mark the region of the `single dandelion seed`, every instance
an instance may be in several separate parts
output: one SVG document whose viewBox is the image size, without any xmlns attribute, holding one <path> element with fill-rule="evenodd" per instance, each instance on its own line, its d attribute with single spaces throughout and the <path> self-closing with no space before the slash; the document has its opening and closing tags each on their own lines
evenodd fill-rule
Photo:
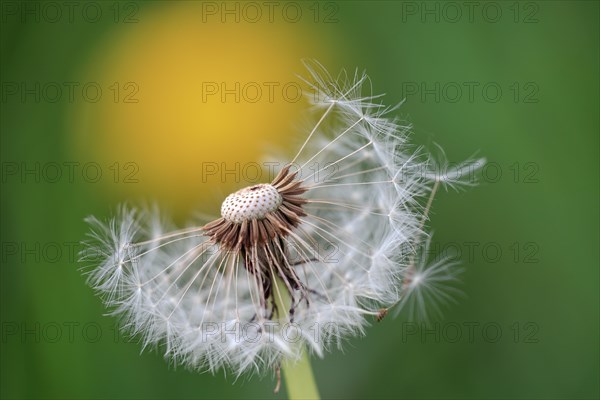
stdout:
<svg viewBox="0 0 600 400">
<path fill-rule="evenodd" d="M 425 303 L 432 299 L 436 310 L 440 302 L 451 300 L 447 284 L 456 279 L 452 264 L 442 260 L 426 264 L 426 250 L 431 236 L 425 231 L 432 199 L 439 186 L 455 188 L 472 184 L 472 173 L 484 160 L 471 160 L 441 174 L 438 167 L 449 165 L 443 160 L 434 161 L 423 149 L 407 144 L 410 128 L 387 116 L 392 109 L 379 104 L 379 96 L 368 93 L 370 79 L 364 74 L 331 76 L 318 62 L 306 64 L 311 75 L 305 81 L 312 90 L 309 99 L 317 116 L 316 121 L 293 159 L 285 163 L 271 182 L 249 186 L 226 197 L 221 206 L 221 216 L 207 223 L 195 222 L 181 230 L 169 224 L 156 208 L 144 209 L 122 206 L 114 218 L 105 223 L 93 217 L 87 219 L 93 228 L 81 258 L 89 264 L 89 282 L 116 316 L 120 316 L 123 330 L 141 338 L 143 347 L 160 346 L 172 362 L 210 372 L 229 367 L 237 376 L 247 371 L 263 372 L 275 369 L 285 360 L 299 360 L 305 347 L 321 357 L 331 346 L 340 346 L 345 338 L 362 333 L 371 320 L 382 320 L 393 305 L 406 306 L 416 312 L 425 312 Z"/>
</svg>

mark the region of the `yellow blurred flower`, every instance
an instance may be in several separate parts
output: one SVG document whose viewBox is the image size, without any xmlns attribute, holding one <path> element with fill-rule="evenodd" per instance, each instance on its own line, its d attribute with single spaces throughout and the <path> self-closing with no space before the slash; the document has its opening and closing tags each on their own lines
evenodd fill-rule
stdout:
<svg viewBox="0 0 600 400">
<path fill-rule="evenodd" d="M 72 127 L 76 154 L 110 169 L 109 187 L 101 186 L 98 191 L 140 199 L 155 199 L 179 212 L 188 213 L 202 202 L 220 203 L 225 194 L 243 185 L 244 163 L 260 161 L 262 151 L 269 144 L 284 144 L 295 131 L 306 103 L 301 97 L 299 80 L 294 74 L 302 70 L 301 59 L 308 56 L 330 61 L 332 46 L 323 35 L 317 35 L 314 22 L 295 24 L 276 19 L 271 22 L 266 18 L 254 23 L 227 16 L 224 24 L 219 15 L 207 15 L 199 2 L 181 2 L 146 10 L 138 16 L 139 23 L 122 25 L 99 48 L 84 75 L 85 82 L 97 82 L 102 90 L 101 102 L 83 102 L 74 115 Z M 213 172 L 216 162 L 218 173 L 206 174 L 207 162 Z M 229 171 L 226 182 L 222 178 L 221 170 Z"/>
</svg>

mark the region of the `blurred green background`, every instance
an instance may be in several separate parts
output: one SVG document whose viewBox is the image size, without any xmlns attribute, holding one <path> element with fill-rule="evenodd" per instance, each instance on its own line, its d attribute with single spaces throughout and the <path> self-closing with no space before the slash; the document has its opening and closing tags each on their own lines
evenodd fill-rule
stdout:
<svg viewBox="0 0 600 400">
<path fill-rule="evenodd" d="M 424 144 L 441 143 L 451 160 L 461 160 L 477 150 L 491 162 L 481 175 L 481 186 L 463 193 L 441 193 L 433 205 L 434 251 L 457 250 L 466 268 L 463 289 L 467 295 L 428 331 L 400 316 L 369 327 L 367 337 L 350 339 L 343 353 L 336 351 L 313 361 L 317 382 L 325 398 L 599 398 L 599 156 L 599 5 L 594 1 L 482 2 L 275 2 L 271 14 L 266 4 L 226 2 L 83 2 L 1 2 L 1 150 L 2 166 L 1 369 L 0 394 L 5 398 L 273 398 L 273 379 L 200 374 L 169 366 L 157 352 L 140 352 L 140 346 L 115 334 L 114 321 L 85 284 L 74 255 L 86 231 L 82 218 L 91 214 L 106 216 L 122 201 L 156 200 L 181 220 L 195 211 L 215 212 L 223 195 L 244 182 L 221 184 L 201 179 L 200 161 L 257 161 L 264 146 L 294 143 L 305 102 L 291 102 L 278 89 L 272 102 L 263 95 L 258 102 L 202 99 L 204 82 L 297 82 L 296 73 L 303 73 L 301 58 L 318 58 L 331 70 L 365 68 L 371 76 L 375 93 L 385 92 L 388 104 L 407 98 L 397 115 L 415 124 L 414 142 Z"/>
</svg>

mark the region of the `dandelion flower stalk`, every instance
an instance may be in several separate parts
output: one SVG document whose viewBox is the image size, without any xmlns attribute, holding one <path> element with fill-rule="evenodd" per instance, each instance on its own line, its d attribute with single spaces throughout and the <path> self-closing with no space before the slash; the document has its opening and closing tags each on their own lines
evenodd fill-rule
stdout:
<svg viewBox="0 0 600 400">
<path fill-rule="evenodd" d="M 303 351 L 298 361 L 296 362 L 287 359 L 283 361 L 282 368 L 287 389 L 288 398 L 291 400 L 301 399 L 308 400 L 316 400 L 320 399 L 319 393 L 315 382 L 309 356 L 307 352 Z"/>
<path fill-rule="evenodd" d="M 314 377 L 309 356 L 305 348 L 301 348 L 300 360 L 295 361 L 284 359 L 281 365 L 286 386 L 288 398 L 291 400 L 300 399 L 320 400 L 318 389 Z M 285 285 L 281 279 L 276 279 L 275 284 L 277 288 L 276 292 L 281 294 L 281 296 L 277 295 L 276 297 L 279 309 L 289 309 L 291 301 L 290 297 L 285 288 Z M 276 394 L 279 390 L 279 379 L 275 391 Z M 278 369 L 277 374 L 281 372 Z"/>
<path fill-rule="evenodd" d="M 450 168 L 442 152 L 438 157 L 409 143 L 411 128 L 388 115 L 398 107 L 386 107 L 380 103 L 381 96 L 370 93 L 370 80 L 365 73 L 330 75 L 319 63 L 309 62 L 306 82 L 312 92 L 309 98 L 314 122 L 292 161 L 286 157 L 271 181 L 242 188 L 224 199 L 219 216 L 210 221 L 192 220 L 186 228 L 177 228 L 155 208 L 121 207 L 108 222 L 90 216 L 91 233 L 82 253 L 89 282 L 120 322 L 123 331 L 140 338 L 143 348 L 158 348 L 171 363 L 203 371 L 231 370 L 236 377 L 246 373 L 266 373 L 282 366 L 291 397 L 318 397 L 307 355 L 322 356 L 333 347 L 341 347 L 346 338 L 363 334 L 371 321 L 394 304 L 427 317 L 429 308 L 438 313 L 441 304 L 452 301 L 459 270 L 454 262 L 443 258 L 429 262 L 427 255 L 431 236 L 426 223 L 433 198 L 439 187 L 457 189 L 473 185 L 473 172 L 484 164 L 484 159 L 471 159 Z"/>
</svg>

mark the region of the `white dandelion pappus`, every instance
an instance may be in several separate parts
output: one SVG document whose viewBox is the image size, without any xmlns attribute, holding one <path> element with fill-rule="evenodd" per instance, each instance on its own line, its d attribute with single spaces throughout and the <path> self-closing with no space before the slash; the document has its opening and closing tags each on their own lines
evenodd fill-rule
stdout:
<svg viewBox="0 0 600 400">
<path fill-rule="evenodd" d="M 444 282 L 426 285 L 429 277 L 440 278 L 440 274 L 427 272 L 427 265 L 414 259 L 427 236 L 424 225 L 431 202 L 424 203 L 440 184 L 459 185 L 464 174 L 455 172 L 449 181 L 431 169 L 436 166 L 422 149 L 412 147 L 406 142 L 410 127 L 401 125 L 385 116 L 392 110 L 377 103 L 379 96 L 362 94 L 370 80 L 363 74 L 331 76 L 316 62 L 308 65 L 310 76 L 306 81 L 314 92 L 308 97 L 318 118 L 294 159 L 284 165 L 272 182 L 250 186 L 228 196 L 222 204 L 220 218 L 206 224 L 197 223 L 179 230 L 164 221 L 157 209 L 120 208 L 115 218 L 105 224 L 94 217 L 87 219 L 92 227 L 91 240 L 86 243 L 83 260 L 95 263 L 89 272 L 89 284 L 97 290 L 113 313 L 121 317 L 123 331 L 140 336 L 144 346 L 164 346 L 165 356 L 175 363 L 198 369 L 214 371 L 225 366 L 238 375 L 246 371 L 261 372 L 278 365 L 283 357 L 298 358 L 304 346 L 320 356 L 333 344 L 339 346 L 345 337 L 362 333 L 372 317 L 382 318 L 390 305 L 407 303 L 413 293 L 423 294 L 414 287 L 434 290 L 435 299 L 444 299 L 447 295 L 437 292 Z M 291 298 L 291 307 L 283 311 L 279 305 L 287 295 Z M 467 164 L 475 167 L 483 162 L 478 160 Z M 98 249 L 102 260 L 91 256 Z M 434 272 L 442 268 L 434 263 Z"/>
</svg>

